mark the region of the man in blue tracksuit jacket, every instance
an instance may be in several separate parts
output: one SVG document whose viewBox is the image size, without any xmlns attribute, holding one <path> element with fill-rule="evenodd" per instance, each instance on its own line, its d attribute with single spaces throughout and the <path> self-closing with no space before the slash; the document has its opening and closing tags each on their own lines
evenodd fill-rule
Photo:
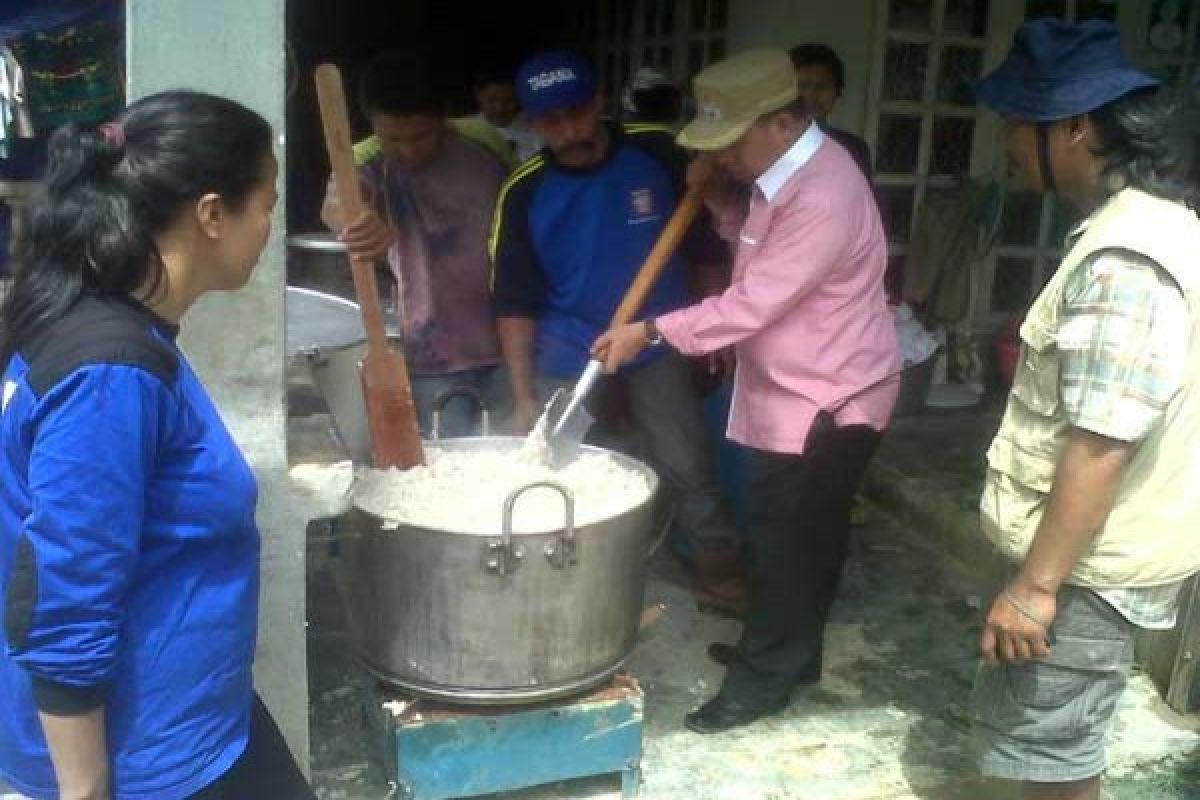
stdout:
<svg viewBox="0 0 1200 800">
<path fill-rule="evenodd" d="M 592 67 L 581 57 L 565 51 L 536 55 L 518 70 L 517 86 L 524 112 L 548 146 L 509 176 L 498 201 L 491 242 L 494 304 L 504 357 L 512 380 L 516 432 L 528 431 L 553 389 L 571 386 L 587 366 L 591 345 L 604 331 L 627 289 L 671 216 L 682 193 L 687 160 L 669 130 L 657 126 L 608 124 L 600 119 L 604 104 Z M 733 522 L 718 488 L 700 402 L 687 360 L 665 348 L 651 348 L 617 377 L 654 465 L 674 495 L 677 523 L 692 538 L 699 600 L 727 611 L 740 611 L 745 599 Z M 706 220 L 695 224 L 639 314 L 650 318 L 689 305 L 690 294 L 703 281 L 726 265 L 728 253 Z"/>
</svg>

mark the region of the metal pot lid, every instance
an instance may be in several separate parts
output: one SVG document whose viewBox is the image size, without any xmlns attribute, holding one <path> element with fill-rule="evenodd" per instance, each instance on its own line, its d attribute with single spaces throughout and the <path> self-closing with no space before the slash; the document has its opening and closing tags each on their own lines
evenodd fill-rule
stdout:
<svg viewBox="0 0 1200 800">
<path fill-rule="evenodd" d="M 289 286 L 286 290 L 287 350 L 288 356 L 292 357 L 316 350 L 336 350 L 365 341 L 365 332 L 358 304 L 349 300 L 313 290 Z"/>
<path fill-rule="evenodd" d="M 345 244 L 339 241 L 333 232 L 314 232 L 288 236 L 286 240 L 289 249 L 335 254 L 343 254 L 347 251 Z"/>
</svg>

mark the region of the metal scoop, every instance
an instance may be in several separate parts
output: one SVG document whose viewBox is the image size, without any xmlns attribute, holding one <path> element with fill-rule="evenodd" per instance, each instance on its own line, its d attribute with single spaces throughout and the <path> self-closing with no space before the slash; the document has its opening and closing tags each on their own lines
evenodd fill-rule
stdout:
<svg viewBox="0 0 1200 800">
<path fill-rule="evenodd" d="M 534 431 L 545 431 L 548 459 L 551 467 L 560 468 L 568 464 L 578 456 L 584 438 L 595 420 L 585 408 L 584 401 L 603 371 L 603 363 L 591 359 L 573 391 L 558 390 L 551 398 Z M 615 327 L 632 320 L 669 262 L 671 256 L 703 204 L 703 186 L 696 185 L 690 188 L 684 196 L 642 265 L 613 316 L 610 327 Z"/>
<path fill-rule="evenodd" d="M 603 364 L 594 360 L 589 363 L 573 390 L 557 389 L 547 404 L 535 430 L 541 430 L 545 432 L 549 465 L 555 468 L 564 467 L 578 457 L 583 441 L 595 420 L 586 407 L 585 399 L 602 373 Z"/>
</svg>

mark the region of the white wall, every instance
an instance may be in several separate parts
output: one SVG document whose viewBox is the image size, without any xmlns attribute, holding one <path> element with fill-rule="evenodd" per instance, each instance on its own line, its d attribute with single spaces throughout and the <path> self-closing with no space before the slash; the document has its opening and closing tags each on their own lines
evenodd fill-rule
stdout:
<svg viewBox="0 0 1200 800">
<path fill-rule="evenodd" d="M 284 0 L 130 0 L 128 7 L 128 92 L 130 100 L 169 88 L 193 88 L 230 97 L 260 112 L 280 135 L 277 145 L 280 200 L 271 239 L 249 285 L 239 292 L 205 297 L 185 318 L 180 343 L 215 400 L 222 415 L 255 470 L 260 485 L 258 520 L 262 535 L 262 587 L 255 683 L 302 765 L 308 762 L 308 706 L 305 625 L 304 519 L 288 483 L 285 434 L 284 319 L 283 177 L 286 173 L 283 142 L 285 85 Z"/>
<path fill-rule="evenodd" d="M 729 52 L 734 53 L 751 47 L 772 46 L 787 49 L 806 42 L 820 42 L 831 46 L 844 61 L 847 69 L 845 93 L 832 118 L 834 125 L 861 133 L 865 127 L 869 78 L 877 3 L 873 0 L 732 0 L 730 7 L 729 32 Z"/>
</svg>

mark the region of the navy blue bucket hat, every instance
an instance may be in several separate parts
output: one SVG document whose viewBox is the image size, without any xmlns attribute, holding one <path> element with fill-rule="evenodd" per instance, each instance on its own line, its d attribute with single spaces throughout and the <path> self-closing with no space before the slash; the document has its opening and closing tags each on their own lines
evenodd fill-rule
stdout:
<svg viewBox="0 0 1200 800">
<path fill-rule="evenodd" d="M 1016 33 L 1012 50 L 999 67 L 978 82 L 976 92 L 979 101 L 1003 116 L 1038 122 L 1050 122 L 1086 113 L 1109 103 L 1135 90 L 1158 86 L 1158 80 L 1133 68 L 1125 58 L 1118 29 L 1107 21 L 1091 20 L 1079 23 L 1067 23 L 1051 18 L 1040 18 L 1025 23 Z"/>
</svg>

